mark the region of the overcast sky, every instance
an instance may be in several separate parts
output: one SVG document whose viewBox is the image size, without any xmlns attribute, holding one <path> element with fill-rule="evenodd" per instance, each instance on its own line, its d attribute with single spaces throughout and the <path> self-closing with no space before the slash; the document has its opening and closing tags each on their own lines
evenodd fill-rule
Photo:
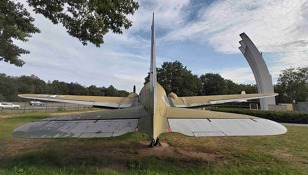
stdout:
<svg viewBox="0 0 308 175">
<path fill-rule="evenodd" d="M 132 91 L 133 84 L 137 86 L 137 90 L 141 90 L 150 65 L 150 40 L 151 16 L 154 11 L 155 17 L 157 61 L 158 68 L 163 62 L 179 60 L 194 74 L 201 75 L 207 73 L 219 73 L 225 78 L 238 83 L 256 83 L 252 72 L 245 58 L 238 49 L 240 39 L 239 34 L 245 32 L 263 54 L 263 56 L 275 83 L 281 70 L 291 67 L 301 67 L 308 66 L 308 2 L 304 0 L 221 0 L 216 1 L 208 0 L 163 0 L 147 1 L 139 0 L 140 7 L 134 15 L 128 17 L 133 21 L 133 26 L 121 35 L 109 33 L 104 37 L 105 43 L 98 48 L 91 44 L 83 46 L 79 40 L 68 35 L 62 25 L 54 25 L 41 15 L 31 14 L 35 19 L 35 25 L 41 30 L 41 34 L 35 34 L 27 43 L 17 42 L 18 45 L 32 52 L 21 57 L 26 63 L 22 68 L 0 61 L 0 72 L 12 76 L 29 75 L 33 74 L 46 81 L 58 80 L 68 82 L 76 82 L 84 86 L 95 85 L 99 87 L 112 85 L 118 89 Z"/>
</svg>

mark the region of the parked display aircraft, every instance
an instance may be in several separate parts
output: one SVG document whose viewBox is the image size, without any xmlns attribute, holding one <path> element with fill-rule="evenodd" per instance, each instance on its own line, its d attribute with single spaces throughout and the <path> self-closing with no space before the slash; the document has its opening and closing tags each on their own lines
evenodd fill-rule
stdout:
<svg viewBox="0 0 308 175">
<path fill-rule="evenodd" d="M 166 95 L 165 91 L 161 85 L 157 82 L 155 46 L 154 15 L 153 16 L 152 27 L 151 50 L 150 77 L 150 82 L 144 85 L 138 96 L 135 92 L 130 93 L 127 97 L 78 96 L 66 95 L 21 94 L 19 96 L 23 98 L 88 105 L 117 109 L 111 110 L 49 118 L 37 121 L 20 126 L 13 131 L 13 135 L 17 137 L 28 138 L 60 138 L 73 137 L 82 138 L 105 137 L 110 137 L 122 135 L 129 132 L 133 132 L 137 131 L 146 133 L 151 141 L 150 146 L 154 146 L 159 145 L 159 135 L 166 132 L 178 132 L 190 136 L 251 136 L 284 134 L 287 130 L 285 127 L 273 121 L 245 115 L 217 112 L 193 109 L 186 109 L 214 104 L 276 96 L 277 94 L 273 93 L 253 94 L 222 95 L 204 96 L 179 97 L 173 93 Z"/>
</svg>

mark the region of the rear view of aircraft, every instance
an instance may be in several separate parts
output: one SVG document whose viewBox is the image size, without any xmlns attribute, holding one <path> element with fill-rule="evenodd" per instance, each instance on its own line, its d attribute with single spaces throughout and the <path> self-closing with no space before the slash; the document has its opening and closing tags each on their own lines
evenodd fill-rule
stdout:
<svg viewBox="0 0 308 175">
<path fill-rule="evenodd" d="M 153 13 L 151 47 L 150 81 L 143 87 L 138 96 L 135 91 L 131 93 L 126 97 L 79 96 L 67 95 L 25 94 L 18 95 L 23 98 L 58 102 L 73 103 L 87 105 L 92 105 L 95 107 L 116 108 L 111 110 L 55 117 L 45 119 L 22 125 L 13 131 L 14 136 L 22 138 L 65 138 L 69 137 L 84 138 L 111 137 L 122 135 L 129 132 L 145 132 L 149 137 L 151 147 L 159 145 L 159 135 L 166 132 L 178 132 L 190 136 L 247 136 L 276 135 L 286 133 L 287 129 L 283 126 L 273 121 L 245 115 L 190 109 L 209 105 L 243 100 L 256 99 L 275 96 L 279 94 L 271 93 L 204 96 L 179 97 L 173 93 L 166 95 L 165 91 L 161 85 L 157 82 L 155 46 L 154 15 Z"/>
</svg>

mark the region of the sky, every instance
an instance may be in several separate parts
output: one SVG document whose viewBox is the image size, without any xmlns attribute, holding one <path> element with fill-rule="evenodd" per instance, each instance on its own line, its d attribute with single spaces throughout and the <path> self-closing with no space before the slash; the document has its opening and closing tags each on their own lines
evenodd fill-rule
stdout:
<svg viewBox="0 0 308 175">
<path fill-rule="evenodd" d="M 95 85 L 99 87 L 112 85 L 118 89 L 131 92 L 135 84 L 137 87 L 137 91 L 141 89 L 150 67 L 150 47 L 152 14 L 155 13 L 156 48 L 157 67 L 161 67 L 163 62 L 172 62 L 177 60 L 198 76 L 208 73 L 218 73 L 224 78 L 229 79 L 237 83 L 256 84 L 251 68 L 239 49 L 240 33 L 245 32 L 254 43 L 262 54 L 275 85 L 281 70 L 292 67 L 296 68 L 308 66 L 308 0 L 303 0 L 175 0 L 138 0 L 140 7 L 134 14 L 127 17 L 133 22 L 133 26 L 127 30 L 123 29 L 123 35 L 109 33 L 103 37 L 105 42 L 99 48 L 92 44 L 85 46 L 76 38 L 70 36 L 61 24 L 55 25 L 41 15 L 33 13 L 30 7 L 26 7 L 35 19 L 34 23 L 42 32 L 34 35 L 26 42 L 14 42 L 19 46 L 32 53 L 20 56 L 26 63 L 22 68 L 0 61 L 0 73 L 4 73 L 10 76 L 35 75 L 46 82 L 56 80 L 67 82 L 75 82 L 85 86 Z"/>
</svg>

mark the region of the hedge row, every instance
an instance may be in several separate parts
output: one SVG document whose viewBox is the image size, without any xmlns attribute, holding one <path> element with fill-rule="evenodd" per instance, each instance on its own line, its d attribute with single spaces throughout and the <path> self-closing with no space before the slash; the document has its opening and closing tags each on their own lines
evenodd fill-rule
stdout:
<svg viewBox="0 0 308 175">
<path fill-rule="evenodd" d="M 218 108 L 216 109 L 210 109 L 213 111 L 226 112 L 242 114 L 254 116 L 258 117 L 272 120 L 278 122 L 287 123 L 291 123 L 308 124 L 308 113 L 303 112 L 285 111 L 270 111 L 252 110 L 248 109 L 228 108 Z"/>
</svg>

